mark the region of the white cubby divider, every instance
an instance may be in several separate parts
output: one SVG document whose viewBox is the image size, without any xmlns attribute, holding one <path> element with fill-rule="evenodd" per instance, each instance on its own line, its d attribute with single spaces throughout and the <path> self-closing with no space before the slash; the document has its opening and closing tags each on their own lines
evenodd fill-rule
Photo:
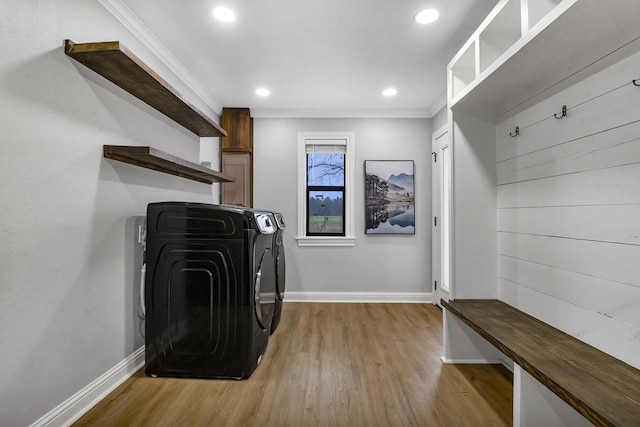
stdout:
<svg viewBox="0 0 640 427">
<path fill-rule="evenodd" d="M 503 2 L 502 7 L 495 16 L 478 35 L 479 47 L 479 72 L 482 73 L 490 66 L 503 54 L 521 38 L 522 34 L 522 15 L 521 0 L 508 0 L 507 2 Z"/>
<path fill-rule="evenodd" d="M 522 0 L 523 32 L 525 32 L 532 28 L 537 24 L 555 8 L 562 0 Z"/>
<path fill-rule="evenodd" d="M 475 80 L 477 76 L 476 57 L 476 43 L 474 42 L 466 46 L 450 69 L 451 87 L 451 97 L 455 97 L 465 89 L 471 82 Z"/>
</svg>

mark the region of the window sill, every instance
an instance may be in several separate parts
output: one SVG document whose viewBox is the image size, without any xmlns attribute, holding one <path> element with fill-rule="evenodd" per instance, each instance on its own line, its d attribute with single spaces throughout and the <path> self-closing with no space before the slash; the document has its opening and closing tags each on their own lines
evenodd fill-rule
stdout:
<svg viewBox="0 0 640 427">
<path fill-rule="evenodd" d="M 299 247 L 353 247 L 355 244 L 355 237 L 333 237 L 329 236 L 325 237 L 311 237 L 305 236 L 303 237 L 297 237 L 296 239 Z"/>
</svg>

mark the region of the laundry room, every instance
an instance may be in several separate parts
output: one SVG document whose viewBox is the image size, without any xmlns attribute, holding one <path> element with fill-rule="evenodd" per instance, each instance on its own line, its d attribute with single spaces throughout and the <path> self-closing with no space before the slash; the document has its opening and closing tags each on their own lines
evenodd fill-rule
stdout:
<svg viewBox="0 0 640 427">
<path fill-rule="evenodd" d="M 2 230 L 0 296 L 0 355 L 5 369 L 0 382 L 0 426 L 137 425 L 435 425 L 637 425 L 640 411 L 640 270 L 638 266 L 640 141 L 640 3 L 628 0 L 532 0 L 412 0 L 399 5 L 378 0 L 316 2 L 293 0 L 257 4 L 248 0 L 180 2 L 135 0 L 3 0 L 0 15 L 0 106 L 4 155 L 0 157 Z M 382 163 L 390 172 L 374 174 L 374 163 Z"/>
</svg>

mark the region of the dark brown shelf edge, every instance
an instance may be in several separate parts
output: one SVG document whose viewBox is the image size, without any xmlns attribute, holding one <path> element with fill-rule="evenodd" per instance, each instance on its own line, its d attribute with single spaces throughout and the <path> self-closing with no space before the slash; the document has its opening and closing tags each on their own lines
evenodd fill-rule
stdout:
<svg viewBox="0 0 640 427">
<path fill-rule="evenodd" d="M 134 54 L 118 41 L 87 43 L 76 43 L 66 38 L 64 49 L 67 55 L 152 107 L 200 137 L 223 137 L 227 135 L 225 130 L 206 116 L 202 111 L 184 99 L 180 93 L 157 74 Z M 145 75 L 145 79 L 156 83 L 156 92 L 161 92 L 162 96 L 170 100 L 170 105 L 155 105 L 149 99 L 148 85 L 141 85 L 139 90 L 134 86 L 126 89 L 114 73 L 113 63 L 109 63 L 108 67 L 101 69 L 91 61 L 87 59 L 87 55 L 105 55 L 104 61 L 108 62 L 107 53 L 112 59 L 114 53 L 118 53 L 127 59 L 128 69 L 126 75 Z M 173 113 L 179 111 L 178 115 Z"/>
<path fill-rule="evenodd" d="M 169 174 L 204 183 L 211 184 L 218 182 L 233 182 L 234 178 L 197 164 L 188 161 L 148 146 L 126 146 L 104 145 L 103 150 L 104 158 L 115 160 L 141 167 Z"/>
</svg>

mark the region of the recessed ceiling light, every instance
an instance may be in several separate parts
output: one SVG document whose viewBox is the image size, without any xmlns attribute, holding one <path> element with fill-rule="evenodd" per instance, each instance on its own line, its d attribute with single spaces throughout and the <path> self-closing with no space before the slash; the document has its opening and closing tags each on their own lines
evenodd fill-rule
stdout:
<svg viewBox="0 0 640 427">
<path fill-rule="evenodd" d="M 222 22 L 233 22 L 236 18 L 235 13 L 231 10 L 227 8 L 223 7 L 215 7 L 212 12 L 213 16 L 218 20 Z"/>
<path fill-rule="evenodd" d="M 421 24 L 426 24 L 431 23 L 435 21 L 439 18 L 439 14 L 438 10 L 434 9 L 426 9 L 421 11 L 415 15 L 415 21 Z"/>
<path fill-rule="evenodd" d="M 258 96 L 265 97 L 269 95 L 270 93 L 269 89 L 265 88 L 257 88 L 255 92 Z"/>
<path fill-rule="evenodd" d="M 394 88 L 387 88 L 381 93 L 385 96 L 389 97 L 394 96 L 397 94 L 397 90 Z"/>
</svg>

